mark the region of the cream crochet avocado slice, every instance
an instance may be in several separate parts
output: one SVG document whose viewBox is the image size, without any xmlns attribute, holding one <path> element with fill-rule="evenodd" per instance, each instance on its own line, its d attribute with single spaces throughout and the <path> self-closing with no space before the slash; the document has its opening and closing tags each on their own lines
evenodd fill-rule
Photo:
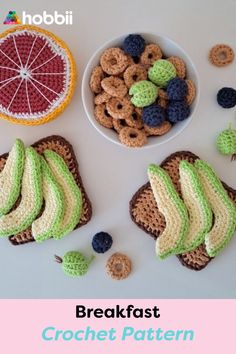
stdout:
<svg viewBox="0 0 236 354">
<path fill-rule="evenodd" d="M 212 211 L 207 199 L 205 196 L 196 168 L 190 163 L 184 160 L 182 160 L 179 165 L 180 183 L 182 195 L 183 200 L 188 211 L 189 217 L 189 229 L 183 241 L 182 249 L 182 253 L 188 252 L 196 248 L 203 242 L 205 237 L 207 233 L 211 229 L 212 225 Z"/>
<path fill-rule="evenodd" d="M 4 168 L 0 174 L 0 215 L 4 215 L 8 213 L 12 208 L 16 202 L 20 194 L 21 184 L 23 173 L 24 168 L 25 150 L 23 142 L 17 138 L 9 154 L 5 164 Z"/>
<path fill-rule="evenodd" d="M 236 229 L 236 207 L 233 201 L 231 200 L 221 182 L 217 176 L 212 168 L 205 162 L 199 159 L 195 162 L 194 166 L 196 167 L 200 180 L 203 186 L 204 192 L 209 202 L 213 212 L 214 216 L 214 224 L 211 230 L 207 234 L 205 238 L 205 243 L 207 252 L 211 257 L 215 257 L 229 242 L 233 236 Z"/>
<path fill-rule="evenodd" d="M 178 194 L 167 172 L 159 166 L 153 164 L 148 167 L 148 175 L 151 186 L 158 208 L 165 218 L 166 226 L 163 232 L 156 240 L 156 252 L 159 257 L 163 259 L 173 254 L 181 253 L 182 243 L 188 231 L 189 225 L 189 221 L 187 209 Z"/>
<path fill-rule="evenodd" d="M 8 215 L 3 215 L 0 219 L 0 236 L 10 236 L 20 232 L 28 228 L 36 218 L 39 213 L 41 209 L 43 199 L 42 190 L 42 177 L 40 156 L 37 153 L 31 146 L 25 150 L 25 160 L 23 176 L 22 180 L 21 197 L 20 203 L 15 210 L 11 211 Z"/>
<path fill-rule="evenodd" d="M 41 157 L 42 172 L 43 180 L 43 195 L 45 206 L 42 215 L 32 223 L 32 234 L 34 238 L 37 242 L 41 242 L 50 238 L 53 237 L 55 232 L 57 232 L 64 214 L 65 208 L 64 197 L 63 192 L 61 188 L 57 182 L 50 168 L 45 159 Z"/>
<path fill-rule="evenodd" d="M 59 225 L 58 229 L 54 231 L 53 237 L 56 239 L 59 239 L 71 232 L 79 222 L 82 212 L 82 196 L 81 192 L 76 183 L 72 175 L 63 159 L 56 153 L 50 150 L 45 150 L 44 155 L 47 162 L 53 174 L 55 179 L 61 188 L 62 189 L 65 202 L 65 208 L 63 217 Z"/>
</svg>

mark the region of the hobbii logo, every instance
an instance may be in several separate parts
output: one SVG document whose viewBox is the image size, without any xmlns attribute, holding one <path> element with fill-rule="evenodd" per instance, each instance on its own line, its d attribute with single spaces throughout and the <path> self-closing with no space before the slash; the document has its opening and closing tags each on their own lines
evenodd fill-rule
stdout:
<svg viewBox="0 0 236 354">
<path fill-rule="evenodd" d="M 65 11 L 65 14 L 61 14 L 56 11 L 55 10 L 53 14 L 50 14 L 45 11 L 43 11 L 42 15 L 38 14 L 37 14 L 32 15 L 25 12 L 27 11 L 23 11 L 22 14 L 22 23 L 25 24 L 41 25 L 43 23 L 47 25 L 57 24 L 58 25 L 72 25 L 73 23 L 73 15 L 72 11 Z"/>
</svg>

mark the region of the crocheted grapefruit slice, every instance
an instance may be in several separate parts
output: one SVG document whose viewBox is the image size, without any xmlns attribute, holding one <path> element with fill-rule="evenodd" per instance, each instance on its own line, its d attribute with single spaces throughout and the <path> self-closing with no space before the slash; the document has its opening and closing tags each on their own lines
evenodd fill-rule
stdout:
<svg viewBox="0 0 236 354">
<path fill-rule="evenodd" d="M 76 72 L 75 65 L 72 55 L 66 44 L 59 39 L 53 34 L 40 28 L 33 26 L 17 26 L 0 34 L 0 117 L 19 124 L 30 125 L 36 125 L 45 123 L 53 119 L 61 113 L 69 103 L 74 92 Z"/>
</svg>

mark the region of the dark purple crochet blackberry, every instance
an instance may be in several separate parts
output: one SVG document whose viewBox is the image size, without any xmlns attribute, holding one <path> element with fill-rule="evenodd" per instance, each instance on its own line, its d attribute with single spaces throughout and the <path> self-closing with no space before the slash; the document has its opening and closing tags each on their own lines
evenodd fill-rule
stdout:
<svg viewBox="0 0 236 354">
<path fill-rule="evenodd" d="M 182 100 L 186 97 L 188 89 L 187 83 L 183 79 L 179 78 L 172 78 L 168 83 L 166 93 L 167 91 L 167 95 L 170 100 L 176 100 L 178 101 Z"/>
<path fill-rule="evenodd" d="M 172 124 L 177 123 L 184 120 L 189 117 L 190 113 L 190 107 L 183 101 L 171 101 L 168 107 L 167 108 L 167 118 Z"/>
<path fill-rule="evenodd" d="M 162 124 L 165 120 L 165 110 L 160 106 L 156 104 L 152 104 L 152 105 L 144 107 L 142 113 L 142 120 L 144 124 L 150 127 L 156 127 Z"/>
<path fill-rule="evenodd" d="M 95 252 L 100 253 L 104 253 L 110 249 L 112 245 L 113 241 L 112 237 L 107 233 L 105 232 L 99 232 L 94 235 L 92 242 L 92 246 Z"/>
<path fill-rule="evenodd" d="M 137 34 L 129 34 L 125 39 L 123 43 L 123 48 L 126 54 L 127 54 L 133 57 L 138 57 L 141 55 L 145 48 L 145 41 L 143 37 Z"/>
<path fill-rule="evenodd" d="M 236 90 L 235 90 L 232 88 L 226 87 L 224 87 L 220 89 L 217 94 L 217 101 L 220 106 L 224 108 L 231 108 L 235 106 L 236 104 Z"/>
</svg>

